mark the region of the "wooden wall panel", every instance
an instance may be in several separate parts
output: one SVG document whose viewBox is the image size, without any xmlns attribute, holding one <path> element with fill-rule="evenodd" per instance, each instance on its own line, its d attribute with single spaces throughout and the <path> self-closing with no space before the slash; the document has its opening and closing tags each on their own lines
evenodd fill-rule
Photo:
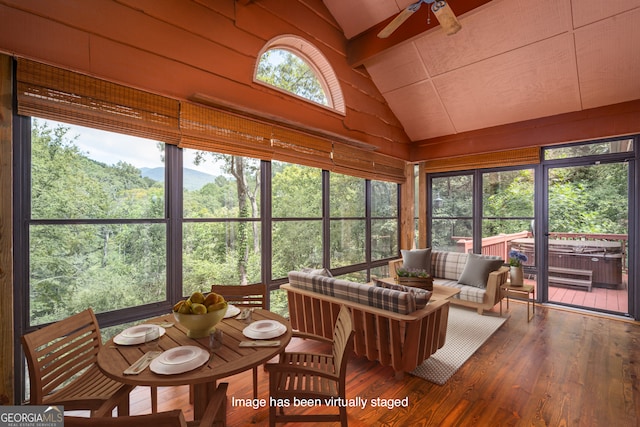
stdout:
<svg viewBox="0 0 640 427">
<path fill-rule="evenodd" d="M 410 249 L 418 247 L 415 242 L 414 231 L 415 230 L 414 221 L 416 216 L 414 198 L 415 193 L 414 164 L 408 162 L 405 166 L 405 182 L 401 186 L 401 200 L 402 200 L 400 216 L 401 225 L 400 226 L 400 236 L 399 249 Z"/>
<path fill-rule="evenodd" d="M 0 54 L 0 326 L 0 361 L 0 405 L 14 404 L 13 387 L 14 380 L 13 361 L 14 344 L 13 327 L 13 229 L 12 225 L 13 213 L 12 184 L 12 79 L 12 65 L 11 58 Z"/>
<path fill-rule="evenodd" d="M 393 150 L 394 141 L 409 142 L 401 126 L 366 73 L 352 68 L 346 62 L 346 41 L 340 29 L 320 0 L 237 2 L 233 0 L 168 0 L 161 2 L 150 0 L 93 0 L 90 8 L 83 3 L 54 0 L 43 2 L 35 0 L 6 0 L 0 10 L 14 16 L 19 23 L 7 30 L 0 24 L 0 51 L 18 55 L 181 100 L 192 99 L 195 94 L 204 94 L 223 106 L 231 106 L 237 110 L 258 111 L 287 122 L 379 146 L 381 154 L 396 155 L 407 150 Z M 348 108 L 352 102 L 355 108 L 347 110 L 346 117 L 319 106 L 315 106 L 253 82 L 253 75 L 258 54 L 268 40 L 281 34 L 296 34 L 315 44 L 325 55 L 337 74 Z"/>
<path fill-rule="evenodd" d="M 235 7 L 232 1 L 225 1 L 215 0 L 201 3 L 182 0 L 167 0 L 160 2 L 156 0 L 119 0 L 119 2 L 135 9 L 140 9 L 143 13 L 176 27 L 184 30 L 204 39 L 217 43 L 222 46 L 233 46 L 240 54 L 251 56 L 263 46 L 264 40 L 247 31 L 239 31 L 235 23 L 234 14 Z M 216 10 L 215 6 L 223 6 L 227 5 Z M 200 54 L 206 55 L 206 51 Z"/>
<path fill-rule="evenodd" d="M 291 34 L 297 34 L 304 37 L 321 49 L 324 45 L 345 56 L 346 41 L 339 27 L 335 23 L 330 23 L 310 7 L 299 1 L 265 0 L 260 0 L 245 6 L 236 4 L 236 23 L 239 28 L 262 36 L 268 40 L 275 35 L 287 34 L 287 30 Z M 264 22 L 268 22 L 272 25 L 265 26 Z M 291 32 L 293 28 L 297 32 Z"/>
<path fill-rule="evenodd" d="M 353 68 L 346 63 L 345 48 L 345 41 L 340 29 L 336 26 L 327 26 L 325 21 L 314 11 L 299 3 L 270 0 L 253 3 L 245 7 L 238 5 L 237 11 L 239 28 L 248 29 L 255 28 L 256 34 L 268 40 L 285 31 L 287 27 L 296 29 L 295 33 L 313 42 L 323 53 L 338 75 L 348 109 L 364 114 L 356 119 L 348 114 L 344 119 L 346 129 L 352 130 L 361 129 L 361 136 L 351 135 L 356 138 L 363 138 L 367 142 L 376 143 L 378 137 L 389 142 L 393 141 L 410 142 L 397 119 L 391 112 L 382 96 L 367 74 Z M 273 21 L 275 29 L 262 26 L 258 23 L 265 20 Z M 388 150 L 388 143 L 380 149 L 386 154 L 394 155 L 395 150 Z M 264 8 L 262 17 L 257 8 Z"/>
<path fill-rule="evenodd" d="M 42 62 L 53 64 L 65 64 L 67 68 L 74 70 L 90 70 L 89 43 L 90 38 L 87 33 L 44 18 L 32 15 L 0 4 L 0 53 L 15 54 L 19 56 L 36 57 Z M 30 28 L 38 28 L 39 31 L 25 30 Z M 48 35 L 43 38 L 43 33 Z M 73 49 L 68 48 L 73 45 Z"/>
<path fill-rule="evenodd" d="M 602 138 L 640 133 L 640 100 L 637 100 L 608 106 L 510 124 L 421 141 L 412 145 L 411 160 L 417 161 L 452 157 L 521 148 L 543 146 Z"/>
</svg>

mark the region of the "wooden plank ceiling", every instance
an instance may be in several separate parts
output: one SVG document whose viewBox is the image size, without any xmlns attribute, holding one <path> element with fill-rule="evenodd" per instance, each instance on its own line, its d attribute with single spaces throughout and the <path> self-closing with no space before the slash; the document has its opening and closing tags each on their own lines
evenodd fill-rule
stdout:
<svg viewBox="0 0 640 427">
<path fill-rule="evenodd" d="M 640 99 L 640 0 L 495 0 L 491 1 L 451 0 L 450 4 L 464 28 L 453 36 L 444 35 L 432 14 L 430 26 L 426 25 L 427 6 L 423 5 L 389 40 L 381 41 L 374 36 L 378 30 L 412 1 L 400 0 L 324 0 L 325 4 L 341 27 L 349 41 L 348 50 L 351 64 L 363 64 L 412 141 L 425 142 L 432 138 L 560 114 L 573 112 Z M 422 26 L 424 32 L 415 29 Z"/>
</svg>

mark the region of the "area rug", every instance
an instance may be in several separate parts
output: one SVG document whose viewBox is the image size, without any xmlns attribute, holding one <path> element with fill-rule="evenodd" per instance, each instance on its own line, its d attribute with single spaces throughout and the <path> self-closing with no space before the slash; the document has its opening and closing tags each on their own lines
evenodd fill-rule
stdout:
<svg viewBox="0 0 640 427">
<path fill-rule="evenodd" d="M 483 315 L 479 315 L 476 310 L 462 308 L 450 306 L 445 345 L 414 370 L 411 374 L 418 376 L 438 385 L 443 385 L 482 345 L 487 339 L 501 327 L 508 318 L 508 316 L 501 317 L 490 313 Z"/>
</svg>

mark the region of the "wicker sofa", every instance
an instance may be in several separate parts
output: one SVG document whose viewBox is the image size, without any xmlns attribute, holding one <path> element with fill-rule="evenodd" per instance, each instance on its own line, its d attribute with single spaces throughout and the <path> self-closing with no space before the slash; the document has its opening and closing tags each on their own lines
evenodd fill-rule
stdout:
<svg viewBox="0 0 640 427">
<path fill-rule="evenodd" d="M 470 256 L 483 258 L 489 260 L 496 260 L 501 258 L 488 256 L 433 250 L 430 255 L 431 259 L 430 272 L 436 285 L 448 286 L 460 289 L 460 293 L 449 300 L 452 304 L 476 308 L 479 314 L 483 314 L 484 310 L 489 310 L 501 301 L 502 297 L 501 287 L 508 279 L 509 267 L 503 266 L 489 273 L 486 282 L 475 286 L 465 285 L 458 282 L 461 277 Z M 390 277 L 397 278 L 397 269 L 403 265 L 403 259 L 389 261 Z"/>
<path fill-rule="evenodd" d="M 287 292 L 290 317 L 292 328 L 302 332 L 315 334 L 330 339 L 333 332 L 335 320 L 343 304 L 351 310 L 355 332 L 354 339 L 354 353 L 393 368 L 397 376 L 401 376 L 404 372 L 410 372 L 444 345 L 449 311 L 449 300 L 430 301 L 422 308 L 417 309 L 413 293 L 373 286 L 314 274 L 292 271 L 289 275 L 289 283 L 280 287 Z"/>
</svg>

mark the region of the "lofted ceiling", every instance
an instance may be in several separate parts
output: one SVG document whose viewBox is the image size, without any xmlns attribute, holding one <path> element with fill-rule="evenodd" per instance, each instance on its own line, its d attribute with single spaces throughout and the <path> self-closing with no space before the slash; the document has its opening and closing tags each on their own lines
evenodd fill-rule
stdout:
<svg viewBox="0 0 640 427">
<path fill-rule="evenodd" d="M 425 4 L 387 40 L 376 38 L 377 31 L 413 1 L 397 0 L 323 0 L 349 40 L 350 63 L 364 66 L 412 141 L 422 141 L 437 137 L 640 99 L 640 0 L 495 0 L 491 1 L 451 0 L 450 4 L 462 26 L 462 30 L 450 37 L 443 33 L 432 15 L 429 27 L 426 22 L 429 7 Z"/>
</svg>

